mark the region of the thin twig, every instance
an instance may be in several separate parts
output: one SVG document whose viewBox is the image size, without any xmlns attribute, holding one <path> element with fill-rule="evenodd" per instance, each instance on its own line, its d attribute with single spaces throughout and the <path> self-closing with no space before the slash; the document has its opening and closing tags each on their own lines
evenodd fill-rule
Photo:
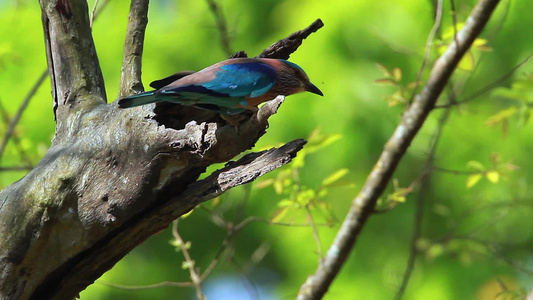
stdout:
<svg viewBox="0 0 533 300">
<path fill-rule="evenodd" d="M 426 44 L 424 58 L 421 66 L 417 74 L 417 77 L 415 82 L 415 86 L 413 89 L 409 103 L 412 103 L 413 99 L 417 95 L 421 80 L 421 78 L 427 64 L 431 50 L 434 37 L 439 29 L 441 24 L 442 14 L 442 0 L 438 0 L 437 3 L 435 21 L 433 26 L 428 36 Z M 457 40 L 456 43 L 457 45 Z"/>
<path fill-rule="evenodd" d="M 359 194 L 354 200 L 351 208 L 324 259 L 314 274 L 310 275 L 300 289 L 297 300 L 320 299 L 326 292 L 350 253 L 364 225 L 374 210 L 375 204 L 387 185 L 396 167 L 430 112 L 459 62 L 462 57 L 485 26 L 499 1 L 495 0 L 481 0 L 475 7 L 462 28 L 457 35 L 457 40 L 451 43 L 443 54 L 435 63 L 426 84 L 419 95 L 415 96 L 412 105 L 406 110 L 400 123 L 392 136 L 386 144 L 385 148 Z"/>
<path fill-rule="evenodd" d="M 434 109 L 445 108 L 457 105 L 461 105 L 472 101 L 496 87 L 501 85 L 505 81 L 509 78 L 519 69 L 523 66 L 527 64 L 533 56 L 533 52 L 521 62 L 514 67 L 508 72 L 485 86 L 462 99 L 454 103 L 449 103 L 441 105 L 435 105 Z"/>
<path fill-rule="evenodd" d="M 41 85 L 47 77 L 48 73 L 48 70 L 45 70 L 34 84 L 26 96 L 23 100 L 17 111 L 15 115 L 11 121 L 0 146 L 0 161 L 5 149 L 7 144 L 10 138 L 13 134 L 15 128 L 21 118 L 23 113 L 27 107 L 30 101 L 33 97 Z"/>
<path fill-rule="evenodd" d="M 124 45 L 124 50 L 121 74 L 120 87 L 119 95 L 121 98 L 136 93 L 143 92 L 144 88 L 141 79 L 142 57 L 144 42 L 145 32 L 148 20 L 148 10 L 149 0 L 132 0 L 130 7 L 126 37 Z"/>
<path fill-rule="evenodd" d="M 33 166 L 13 166 L 9 167 L 0 167 L 0 172 L 11 171 L 29 171 L 33 169 L 35 167 Z"/>
<path fill-rule="evenodd" d="M 324 258 L 320 239 L 317 226 L 316 226 L 312 215 L 308 205 L 305 206 L 305 207 L 311 226 L 313 234 L 313 238 L 314 238 L 317 249 L 318 259 L 318 263 L 321 264 L 323 259 Z"/>
<path fill-rule="evenodd" d="M 305 39 L 311 34 L 319 29 L 324 26 L 324 25 L 321 19 L 318 19 L 306 28 L 302 30 L 293 33 L 287 37 L 273 44 L 256 57 L 263 58 L 268 58 L 289 59 L 290 55 L 295 52 Z"/>
<path fill-rule="evenodd" d="M 201 278 L 198 274 L 195 268 L 195 261 L 191 257 L 188 251 L 186 244 L 180 235 L 178 231 L 178 226 L 179 218 L 172 222 L 172 232 L 173 236 L 176 240 L 180 249 L 181 250 L 186 261 L 187 267 L 189 271 L 191 279 L 193 283 L 196 288 L 196 295 L 199 300 L 205 300 L 205 296 L 202 291 L 201 284 Z"/>
<path fill-rule="evenodd" d="M 91 14 L 90 23 L 90 27 L 92 28 L 95 18 L 96 15 L 96 11 L 98 6 L 99 0 L 96 0 L 93 7 Z"/>
<path fill-rule="evenodd" d="M 231 56 L 233 52 L 232 51 L 230 45 L 230 41 L 228 32 L 227 25 L 224 15 L 221 8 L 217 4 L 214 0 L 207 0 L 209 7 L 215 18 L 218 30 L 220 34 L 221 45 L 223 50 L 227 56 Z"/>
<path fill-rule="evenodd" d="M 404 274 L 402 278 L 402 282 L 395 296 L 395 300 L 400 300 L 403 296 L 410 279 L 415 266 L 415 261 L 418 254 L 417 245 L 419 239 L 421 235 L 424 207 L 425 202 L 430 185 L 432 172 L 431 171 L 434 163 L 437 150 L 444 126 L 448 120 L 451 110 L 447 109 L 443 113 L 440 118 L 435 132 L 429 146 L 429 154 L 426 160 L 420 181 L 420 189 L 416 198 L 413 230 L 411 239 L 409 256 Z M 449 87 L 450 94 L 449 97 L 449 102 L 455 102 L 455 96 L 453 92 L 453 87 Z"/>
<path fill-rule="evenodd" d="M 435 166 L 433 166 L 432 169 L 438 171 L 445 173 L 448 173 L 456 175 L 470 175 L 479 174 L 484 175 L 491 171 L 492 170 L 476 171 L 466 171 L 449 169 Z"/>
<path fill-rule="evenodd" d="M 452 17 L 454 34 L 454 42 L 457 43 L 457 29 L 458 31 L 457 24 L 457 13 L 454 0 L 450 0 L 451 13 Z"/>
<path fill-rule="evenodd" d="M 110 1 L 106 0 L 102 0 L 101 4 L 100 2 L 99 4 L 99 0 L 96 0 L 93 7 L 91 15 L 90 23 L 90 27 L 92 28 L 95 20 L 96 20 L 97 16 L 99 15 L 108 3 Z"/>
<path fill-rule="evenodd" d="M 97 281 L 96 283 L 104 285 L 115 288 L 126 290 L 138 290 L 155 289 L 163 287 L 190 287 L 194 286 L 194 282 L 170 282 L 168 281 L 156 283 L 157 284 L 147 285 L 138 286 L 132 285 L 127 285 L 119 284 L 103 281 Z"/>
<path fill-rule="evenodd" d="M 25 166 L 29 166 L 33 165 L 33 163 L 31 159 L 27 154 L 25 150 L 22 146 L 19 138 L 15 130 L 11 136 L 11 140 L 12 140 L 14 145 L 17 149 L 19 153 L 21 160 L 27 165 Z M 0 101 L 0 111 L 2 118 L 3 123 L 4 123 L 6 127 L 7 129 L 10 125 L 11 120 L 7 111 L 3 105 L 2 106 L 2 101 Z"/>
</svg>

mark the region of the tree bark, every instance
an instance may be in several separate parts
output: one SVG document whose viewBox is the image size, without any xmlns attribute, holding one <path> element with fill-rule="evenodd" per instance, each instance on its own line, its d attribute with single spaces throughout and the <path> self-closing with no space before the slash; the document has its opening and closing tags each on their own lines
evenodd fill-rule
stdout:
<svg viewBox="0 0 533 300">
<path fill-rule="evenodd" d="M 211 164 L 230 160 L 238 154 L 252 147 L 265 132 L 268 118 L 276 112 L 284 97 L 279 97 L 263 106 L 257 113 L 244 115 L 238 130 L 213 113 L 172 104 L 152 105 L 129 109 L 119 109 L 115 103 L 106 104 L 104 83 L 90 30 L 87 3 L 82 0 L 40 0 L 56 122 L 56 131 L 50 149 L 38 165 L 23 178 L 0 192 L 0 299 L 72 299 L 134 248 L 153 234 L 167 227 L 169 223 L 202 202 L 217 196 L 235 186 L 249 182 L 262 175 L 289 162 L 304 145 L 306 141 L 296 140 L 281 147 L 247 155 L 199 181 L 198 177 Z M 130 22 L 127 39 L 133 46 L 133 59 L 125 54 L 123 71 L 128 72 L 121 83 L 121 93 L 133 93 L 143 88 L 140 79 L 140 62 L 148 2 L 140 0 L 131 5 Z"/>
</svg>

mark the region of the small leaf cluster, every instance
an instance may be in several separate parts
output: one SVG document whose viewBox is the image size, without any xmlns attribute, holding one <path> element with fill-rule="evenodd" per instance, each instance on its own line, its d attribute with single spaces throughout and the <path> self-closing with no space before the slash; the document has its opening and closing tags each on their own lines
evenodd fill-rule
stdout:
<svg viewBox="0 0 533 300">
<path fill-rule="evenodd" d="M 277 194 L 283 197 L 278 203 L 278 208 L 272 218 L 272 222 L 278 222 L 284 219 L 288 216 L 292 216 L 290 212 L 313 209 L 317 209 L 326 215 L 325 219 L 328 224 L 332 224 L 335 219 L 330 209 L 330 206 L 326 199 L 330 189 L 335 187 L 344 186 L 352 186 L 350 182 L 342 180 L 349 171 L 345 168 L 340 169 L 324 177 L 319 186 L 315 188 L 307 187 L 300 181 L 299 176 L 300 169 L 304 167 L 307 155 L 315 152 L 339 140 L 342 136 L 338 134 L 331 134 L 329 135 L 321 134 L 319 130 L 314 130 L 308 138 L 308 142 L 304 149 L 300 151 L 293 161 L 278 172 L 276 177 L 262 181 L 255 185 L 256 188 L 264 188 L 268 186 L 272 186 Z"/>
</svg>

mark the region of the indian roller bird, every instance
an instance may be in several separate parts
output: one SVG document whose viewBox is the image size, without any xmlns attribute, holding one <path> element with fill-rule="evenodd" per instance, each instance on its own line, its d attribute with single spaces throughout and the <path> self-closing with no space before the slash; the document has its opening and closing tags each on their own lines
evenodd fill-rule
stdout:
<svg viewBox="0 0 533 300">
<path fill-rule="evenodd" d="M 160 80 L 155 81 L 150 84 L 155 90 L 134 95 L 118 100 L 119 107 L 126 108 L 138 106 L 156 102 L 164 101 L 216 111 L 226 120 L 225 116 L 238 114 L 247 110 L 257 111 L 257 105 L 275 98 L 280 95 L 286 96 L 306 91 L 323 96 L 322 92 L 314 85 L 310 81 L 303 69 L 294 63 L 280 59 L 256 58 L 233 58 L 215 64 L 197 72 L 191 71 L 180 72 Z"/>
</svg>

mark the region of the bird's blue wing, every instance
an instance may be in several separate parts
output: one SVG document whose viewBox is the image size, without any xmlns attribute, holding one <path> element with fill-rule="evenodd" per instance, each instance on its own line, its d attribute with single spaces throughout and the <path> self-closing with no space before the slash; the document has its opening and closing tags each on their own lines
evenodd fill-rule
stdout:
<svg viewBox="0 0 533 300">
<path fill-rule="evenodd" d="M 195 105 L 201 107 L 212 107 L 209 105 L 215 105 L 229 114 L 240 113 L 243 109 L 239 107 L 248 105 L 246 98 L 260 96 L 267 92 L 276 82 L 277 76 L 275 69 L 265 64 L 258 62 L 248 62 L 223 65 L 217 69 L 212 80 L 174 87 L 164 88 L 158 93 L 165 98 L 166 101 L 178 103 L 186 105 Z M 235 108 L 240 111 L 232 112 Z"/>
<path fill-rule="evenodd" d="M 217 72 L 214 79 L 208 82 L 203 83 L 202 86 L 212 91 L 224 94 L 228 94 L 231 97 L 257 97 L 262 95 L 265 93 L 275 84 L 277 77 L 275 69 L 261 62 L 253 62 L 247 63 L 230 64 L 222 66 Z"/>
</svg>

